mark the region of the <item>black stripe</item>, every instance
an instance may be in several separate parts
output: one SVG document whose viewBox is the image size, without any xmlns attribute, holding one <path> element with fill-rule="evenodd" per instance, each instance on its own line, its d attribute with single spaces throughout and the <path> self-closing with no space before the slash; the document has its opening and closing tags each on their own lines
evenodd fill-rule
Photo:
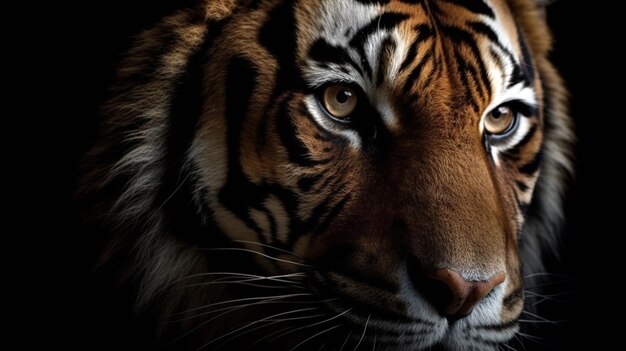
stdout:
<svg viewBox="0 0 626 351">
<path fill-rule="evenodd" d="M 225 115 L 227 123 L 226 138 L 228 154 L 228 167 L 227 182 L 219 192 L 218 198 L 221 203 L 235 214 L 257 233 L 260 240 L 265 240 L 261 230 L 250 217 L 249 212 L 250 208 L 260 209 L 262 201 L 267 197 L 267 189 L 250 182 L 241 169 L 240 150 L 240 140 L 248 109 L 249 104 L 257 84 L 258 71 L 249 60 L 241 57 L 233 57 L 228 66 L 226 78 Z"/>
<path fill-rule="evenodd" d="M 324 39 L 320 38 L 310 47 L 309 51 L 309 55 L 313 60 L 324 63 L 333 63 L 341 65 L 348 63 L 352 66 L 361 74 L 363 73 L 360 67 L 354 61 L 349 55 L 347 51 L 343 47 L 334 46 L 330 44 Z"/>
<path fill-rule="evenodd" d="M 513 192 L 513 193 L 517 207 L 519 208 L 523 216 L 524 215 L 525 216 L 529 208 L 529 203 L 521 201 L 517 193 L 518 192 Z"/>
<path fill-rule="evenodd" d="M 533 125 L 524 137 L 524 138 L 513 147 L 505 152 L 505 156 L 509 157 L 510 158 L 516 158 L 519 154 L 522 148 L 532 139 L 534 135 L 537 131 L 537 125 Z M 521 118 L 525 118 L 523 117 L 518 117 Z"/>
<path fill-rule="evenodd" d="M 491 89 L 489 85 L 484 85 L 489 83 L 489 81 L 484 79 L 482 72 L 487 72 L 483 71 L 482 70 L 480 76 L 479 74 L 476 70 L 475 66 L 470 64 L 466 60 L 465 70 L 466 72 L 476 84 L 476 89 L 481 91 L 483 92 L 487 92 Z"/>
<path fill-rule="evenodd" d="M 507 83 L 507 88 L 511 88 L 516 85 L 523 82 L 526 82 L 526 79 L 523 73 L 523 71 L 521 67 L 514 61 L 512 61 L 513 67 L 513 71 L 510 78 L 508 85 Z"/>
<path fill-rule="evenodd" d="M 417 65 L 411 72 L 408 77 L 403 89 L 405 93 L 409 92 L 421 74 L 422 71 L 427 62 L 432 58 L 433 54 L 430 47 L 427 53 L 423 56 L 421 61 Z"/>
<path fill-rule="evenodd" d="M 486 36 L 489 40 L 500 48 L 502 47 L 502 45 L 499 40 L 498 36 L 492 28 L 492 27 L 482 22 L 481 22 L 474 21 L 469 23 L 469 26 L 476 32 Z"/>
<path fill-rule="evenodd" d="M 347 195 L 337 203 L 331 210 L 326 217 L 315 229 L 315 233 L 320 233 L 326 230 L 327 228 L 332 222 L 341 212 L 346 203 L 350 200 L 351 196 Z"/>
<path fill-rule="evenodd" d="M 519 44 L 521 49 L 522 55 L 522 70 L 526 79 L 527 85 L 531 85 L 534 81 L 535 77 L 535 69 L 530 51 L 524 38 L 521 30 L 518 26 L 518 30 Z"/>
<path fill-rule="evenodd" d="M 276 127 L 280 138 L 287 152 L 291 162 L 304 167 L 312 167 L 317 165 L 329 163 L 330 159 L 316 160 L 312 159 L 308 149 L 300 139 L 289 108 L 289 103 L 291 100 L 291 96 L 287 96 L 279 106 L 276 118 Z"/>
<path fill-rule="evenodd" d="M 172 233 L 182 240 L 196 245 L 203 242 L 205 237 L 202 233 L 206 232 L 203 217 L 210 216 L 210 210 L 195 201 L 192 195 L 196 193 L 196 185 L 198 181 L 194 175 L 193 169 L 185 168 L 186 155 L 191 146 L 199 119 L 202 113 L 204 98 L 203 80 L 204 76 L 203 68 L 208 59 L 207 54 L 216 37 L 220 35 L 225 22 L 210 23 L 207 36 L 202 44 L 190 58 L 184 69 L 185 73 L 178 78 L 168 113 L 168 127 L 167 134 L 164 139 L 166 154 L 164 158 L 165 170 L 162 177 L 162 185 L 158 192 L 156 206 L 162 207 L 168 227 L 173 229 Z"/>
<path fill-rule="evenodd" d="M 520 285 L 502 300 L 502 304 L 505 308 L 509 308 L 510 309 L 513 305 L 513 304 L 517 302 L 524 297 L 524 290 L 523 290 L 521 285 Z M 506 327 L 506 324 L 502 326 Z"/>
<path fill-rule="evenodd" d="M 541 164 L 543 153 L 541 149 L 540 151 L 536 153 L 534 157 L 531 161 L 524 165 L 519 168 L 519 171 L 525 174 L 530 175 L 531 175 L 538 171 L 539 168 Z"/>
<path fill-rule="evenodd" d="M 258 71 L 249 60 L 241 57 L 233 57 L 228 65 L 226 81 L 226 85 L 225 108 L 228 125 L 227 140 L 231 173 L 234 165 L 238 165 L 240 161 L 240 151 L 239 147 L 240 141 L 240 136 L 254 90 L 257 84 Z"/>
<path fill-rule="evenodd" d="M 268 15 L 268 20 L 261 28 L 259 32 L 259 42 L 272 54 L 280 61 L 285 62 L 295 62 L 296 27 L 295 18 L 293 12 L 293 0 L 289 0 L 281 3 L 270 11 Z"/>
<path fill-rule="evenodd" d="M 378 17 L 373 19 L 372 21 L 358 31 L 349 42 L 350 46 L 357 50 L 361 58 L 361 63 L 366 74 L 370 77 L 372 77 L 372 69 L 370 63 L 369 63 L 365 54 L 364 46 L 370 36 L 378 31 L 385 30 L 389 30 L 394 28 L 409 17 L 408 15 L 390 12 L 389 13 L 385 13 Z"/>
<path fill-rule="evenodd" d="M 303 89 L 305 85 L 303 81 L 299 68 L 296 64 L 296 50 L 297 44 L 296 39 L 296 21 L 294 13 L 294 0 L 288 0 L 281 3 L 271 10 L 268 16 L 268 20 L 262 27 L 259 32 L 259 41 L 278 61 L 278 65 L 279 69 L 276 75 L 275 89 L 269 101 L 274 101 L 280 94 L 284 90 Z"/>
<path fill-rule="evenodd" d="M 307 221 L 308 222 L 307 227 L 314 227 L 319 224 L 324 215 L 328 210 L 328 208 L 331 202 L 331 198 L 329 197 L 322 202 L 315 206 L 310 216 Z M 322 186 L 319 191 L 323 191 L 327 190 Z"/>
<path fill-rule="evenodd" d="M 497 66 L 501 67 L 502 71 L 505 72 L 505 66 L 500 56 L 493 47 L 490 47 L 489 53 L 491 57 L 495 62 Z"/>
<path fill-rule="evenodd" d="M 454 49 L 454 56 L 456 63 L 457 67 L 459 70 L 464 92 L 464 98 L 463 103 L 469 103 L 474 111 L 478 112 L 479 108 L 478 104 L 475 100 L 472 94 L 470 87 L 469 81 L 467 76 L 465 58 L 460 54 L 458 50 Z"/>
<path fill-rule="evenodd" d="M 485 15 L 491 18 L 495 18 L 495 15 L 493 11 L 484 1 L 480 0 L 443 0 L 446 2 L 451 3 L 464 8 L 476 14 Z"/>
<path fill-rule="evenodd" d="M 414 27 L 417 32 L 417 36 L 411 45 L 408 51 L 405 59 L 402 63 L 400 67 L 400 71 L 404 71 L 414 60 L 417 54 L 417 50 L 420 44 L 424 41 L 434 36 L 434 33 L 428 24 L 421 24 Z"/>
<path fill-rule="evenodd" d="M 321 178 L 323 174 L 320 174 L 322 173 L 310 176 L 305 176 L 299 179 L 297 183 L 299 189 L 304 192 L 308 192 Z"/>
<path fill-rule="evenodd" d="M 514 56 L 500 41 L 493 29 L 488 25 L 481 22 L 472 22 L 468 25 L 476 32 L 484 35 L 506 55 L 513 66 L 513 70 L 510 81 L 507 87 L 510 88 L 524 81 L 526 86 L 529 85 L 532 80 L 527 74 L 525 70 L 528 67 L 520 67 L 517 63 Z M 490 53 L 492 57 L 497 64 L 504 69 L 504 66 L 499 55 L 495 53 L 491 48 Z M 534 71 L 534 69 L 531 65 L 531 70 Z M 522 50 L 526 49 L 525 46 Z M 521 38 L 521 31 L 520 36 Z"/>
<path fill-rule="evenodd" d="M 518 188 L 519 189 L 523 192 L 524 192 L 529 188 L 527 184 L 522 181 L 518 180 L 515 181 L 515 182 Z"/>
<path fill-rule="evenodd" d="M 453 41 L 458 43 L 462 43 L 469 47 L 476 61 L 480 75 L 481 84 L 486 88 L 485 92 L 487 96 L 491 96 L 491 91 L 490 80 L 487 74 L 487 70 L 480 51 L 471 33 L 454 26 L 441 26 L 440 30 Z"/>
<path fill-rule="evenodd" d="M 272 214 L 266 207 L 261 205 L 253 208 L 263 213 L 266 217 L 269 223 L 270 228 L 269 229 L 269 235 L 271 239 L 271 242 L 275 242 L 277 237 L 277 230 L 276 219 Z M 266 244 L 270 244 L 266 238 L 261 228 L 257 224 L 255 220 L 255 227 L 259 229 L 257 233 L 260 240 L 261 239 L 262 243 Z M 249 219 L 252 220 L 252 218 Z"/>
<path fill-rule="evenodd" d="M 267 20 L 263 25 L 259 31 L 259 41 L 268 51 L 272 55 L 276 58 L 279 69 L 276 72 L 273 91 L 266 101 L 273 102 L 278 100 L 284 91 L 290 90 L 294 91 L 299 90 L 304 90 L 305 85 L 299 68 L 296 64 L 296 23 L 293 6 L 294 0 L 288 0 L 281 3 L 272 9 Z M 267 103 L 258 127 L 258 133 L 260 136 L 260 141 L 256 147 L 257 153 L 261 154 L 266 141 L 266 133 L 268 133 L 267 123 L 272 118 L 269 116 L 270 108 L 275 104 Z"/>
</svg>

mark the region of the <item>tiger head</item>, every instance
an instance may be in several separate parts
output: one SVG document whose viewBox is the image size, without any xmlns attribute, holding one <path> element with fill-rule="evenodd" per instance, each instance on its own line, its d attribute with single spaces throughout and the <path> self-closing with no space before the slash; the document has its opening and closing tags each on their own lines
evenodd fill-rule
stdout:
<svg viewBox="0 0 626 351">
<path fill-rule="evenodd" d="M 563 178 L 568 174 L 571 137 L 562 84 L 547 58 L 550 38 L 539 6 L 534 1 L 514 0 L 323 0 L 209 1 L 203 8 L 179 12 L 141 36 L 120 73 L 117 94 L 106 106 L 105 137 L 89 156 L 93 165 L 85 186 L 88 193 L 105 193 L 109 202 L 97 217 L 114 232 L 110 252 L 125 252 L 138 282 L 139 301 L 155 301 L 189 277 L 216 278 L 211 256 L 222 250 L 233 252 L 218 264 L 254 278 L 295 287 L 315 298 L 304 300 L 320 312 L 316 320 L 306 308 L 281 309 L 276 306 L 254 316 L 216 318 L 205 337 L 208 348 L 230 339 L 223 336 L 256 321 L 279 321 L 262 334 L 302 320 L 301 330 L 277 340 L 287 346 L 318 349 L 324 342 L 332 349 L 369 345 L 390 350 L 442 348 L 451 350 L 492 349 L 514 337 L 524 305 L 522 268 L 534 268 L 544 247 L 553 245 L 561 215 L 560 206 Z M 195 307 L 254 297 L 252 290 L 204 286 L 189 293 L 195 298 L 172 297 L 170 309 Z M 249 260 L 238 253 L 251 253 Z"/>
</svg>

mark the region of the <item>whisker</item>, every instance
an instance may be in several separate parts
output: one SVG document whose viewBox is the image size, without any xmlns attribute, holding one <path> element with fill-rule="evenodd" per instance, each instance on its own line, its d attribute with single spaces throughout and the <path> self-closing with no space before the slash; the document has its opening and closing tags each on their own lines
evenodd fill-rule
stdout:
<svg viewBox="0 0 626 351">
<path fill-rule="evenodd" d="M 570 276 L 559 274 L 547 272 L 538 272 L 536 273 L 529 274 L 525 276 L 524 275 L 524 279 L 527 279 L 535 277 L 555 277 L 560 278 L 566 280 L 573 280 L 574 278 Z"/>
<path fill-rule="evenodd" d="M 220 336 L 208 342 L 196 349 L 198 351 L 203 349 L 217 341 L 222 339 L 239 331 L 247 328 L 251 326 L 265 321 L 269 319 L 284 315 L 307 311 L 318 309 L 319 308 L 305 308 L 291 311 L 283 312 L 267 317 L 254 321 Z"/>
<path fill-rule="evenodd" d="M 211 281 L 203 283 L 188 284 L 183 286 L 180 286 L 172 290 L 182 290 L 192 288 L 202 288 L 214 285 L 238 284 L 256 287 L 262 288 L 279 289 L 292 289 L 290 288 L 299 289 L 307 289 L 303 286 L 297 285 L 297 282 L 289 283 L 289 285 L 268 285 L 252 283 L 258 281 L 266 279 L 254 278 L 250 279 L 243 280 L 225 281 Z M 285 281 L 279 281 L 281 282 L 288 283 Z"/>
<path fill-rule="evenodd" d="M 290 251 L 279 248 L 274 246 L 261 243 L 253 241 L 241 240 L 232 240 L 235 242 L 251 244 L 260 246 L 272 249 L 279 252 L 285 253 L 300 259 L 305 260 L 302 257 L 297 255 Z"/>
<path fill-rule="evenodd" d="M 530 323 L 535 324 L 546 323 L 556 325 L 558 325 L 562 323 L 568 323 L 572 321 L 564 320 L 555 321 L 549 320 L 546 321 L 542 320 L 531 320 L 523 319 L 519 319 L 516 321 L 523 323 Z"/>
<path fill-rule="evenodd" d="M 507 348 L 508 349 L 513 351 L 517 351 L 516 349 L 511 346 L 510 346 L 506 344 L 501 344 L 502 346 Z"/>
<path fill-rule="evenodd" d="M 286 333 L 278 336 L 275 338 L 278 339 L 294 332 L 304 329 L 308 328 L 325 323 L 329 322 L 337 318 L 338 318 L 352 310 L 352 308 L 349 309 L 339 314 L 325 320 L 309 325 L 297 328 Z"/>
<path fill-rule="evenodd" d="M 537 301 L 534 302 L 532 306 L 535 306 L 546 301 L 550 301 L 564 304 L 568 304 L 572 303 L 566 300 L 555 298 L 556 297 L 570 295 L 574 293 L 575 292 L 569 291 L 560 293 L 552 294 L 542 294 L 530 291 L 528 291 L 524 290 L 524 294 L 531 296 L 538 297 Z"/>
<path fill-rule="evenodd" d="M 300 266 L 311 268 L 313 266 L 306 264 L 300 263 L 284 259 L 277 258 L 260 252 L 248 249 L 242 248 L 237 248 L 233 247 L 231 248 L 204 248 L 198 249 L 204 251 L 239 251 L 251 253 L 276 261 L 295 265 Z"/>
<path fill-rule="evenodd" d="M 279 299 L 273 299 L 270 301 L 262 301 L 250 304 L 244 305 L 232 306 L 210 311 L 206 312 L 199 313 L 190 317 L 182 318 L 173 322 L 195 319 L 204 316 L 212 314 L 217 312 L 233 310 L 227 313 L 243 308 L 252 306 L 261 305 L 270 305 L 293 304 L 318 304 L 320 301 L 279 301 Z"/>
<path fill-rule="evenodd" d="M 549 287 L 561 284 L 569 283 L 567 282 L 571 280 L 561 279 L 559 280 L 552 280 L 550 281 L 532 285 L 527 285 L 523 288 L 526 290 L 533 289 L 537 289 Z"/>
<path fill-rule="evenodd" d="M 269 276 L 261 276 L 252 274 L 233 272 L 207 272 L 205 273 L 199 273 L 186 276 L 175 281 L 174 283 L 178 283 L 182 281 L 194 278 L 214 276 L 218 275 L 223 276 L 227 276 L 224 278 L 233 277 L 259 278 L 280 278 L 299 277 L 303 277 L 307 274 L 301 272 L 288 274 Z M 222 277 L 218 279 L 223 279 Z"/>
<path fill-rule="evenodd" d="M 306 293 L 301 293 L 297 294 L 277 295 L 272 296 L 254 297 L 235 299 L 224 301 L 217 302 L 202 306 L 197 307 L 183 311 L 172 314 L 172 316 L 180 315 L 185 314 L 199 310 L 205 309 L 220 305 L 248 301 L 261 300 L 265 300 L 269 298 L 284 298 L 304 296 L 311 296 L 314 294 Z"/>
<path fill-rule="evenodd" d="M 351 330 L 348 334 L 339 351 L 343 351 L 343 350 L 352 334 L 353 330 Z"/>
<path fill-rule="evenodd" d="M 316 337 L 342 326 L 339 324 L 332 327 L 322 331 L 306 339 L 295 346 L 288 351 L 292 351 L 294 350 L 298 347 L 302 345 L 308 341 Z"/>
<path fill-rule="evenodd" d="M 550 323 L 556 325 L 558 325 L 558 322 L 549 320 L 539 315 L 526 311 L 522 311 L 522 314 L 526 314 L 527 315 L 535 318 L 537 319 L 533 322 L 541 322 Z"/>
<path fill-rule="evenodd" d="M 181 182 L 177 186 L 173 191 L 160 205 L 150 216 L 146 222 L 147 223 L 151 222 L 160 212 L 164 206 L 168 203 L 181 188 L 185 183 L 189 177 L 190 175 L 191 174 L 187 174 Z M 117 201 L 116 204 L 117 206 Z"/>
<path fill-rule="evenodd" d="M 260 329 L 283 322 L 298 320 L 315 318 L 326 315 L 322 313 L 323 314 L 317 314 L 315 315 L 298 317 L 278 319 L 276 320 L 270 319 L 265 322 L 272 322 L 267 324 L 263 325 L 244 331 L 241 333 L 236 335 L 217 346 L 214 350 L 218 349 L 239 337 L 257 330 Z"/>
<path fill-rule="evenodd" d="M 546 339 L 544 338 L 520 332 L 517 332 L 516 334 L 535 343 L 546 346 L 549 346 L 544 342 L 542 342 Z"/>
<path fill-rule="evenodd" d="M 356 351 L 360 345 L 366 333 L 367 328 L 371 317 L 371 314 L 369 314 L 362 334 L 355 348 L 354 347 L 354 351 Z"/>
<path fill-rule="evenodd" d="M 527 351 L 525 344 L 518 334 L 518 332 L 517 332 L 513 335 L 514 337 L 522 348 L 525 350 L 523 351 Z"/>
<path fill-rule="evenodd" d="M 570 295 L 574 293 L 573 291 L 567 291 L 558 293 L 550 294 L 543 294 L 535 292 L 529 291 L 524 291 L 524 292 L 529 294 L 529 295 L 541 297 L 554 297 L 561 296 Z"/>
<path fill-rule="evenodd" d="M 249 346 L 247 350 L 251 350 L 254 346 L 258 344 L 262 341 L 271 337 L 275 335 L 290 329 L 295 328 L 291 325 L 271 333 L 259 339 L 255 342 Z"/>
<path fill-rule="evenodd" d="M 257 330 L 277 324 L 281 322 L 282 321 L 272 321 L 272 322 L 249 329 L 238 334 L 230 338 L 222 343 L 218 345 L 214 348 L 211 350 L 217 350 L 226 345 L 232 341 L 246 334 L 253 332 Z"/>
</svg>

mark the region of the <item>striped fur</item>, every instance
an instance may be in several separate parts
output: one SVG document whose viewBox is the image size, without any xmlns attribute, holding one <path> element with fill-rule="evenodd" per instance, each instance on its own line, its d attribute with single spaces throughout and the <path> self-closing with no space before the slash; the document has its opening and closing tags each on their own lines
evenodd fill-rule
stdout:
<svg viewBox="0 0 626 351">
<path fill-rule="evenodd" d="M 79 199 L 88 223 L 106 236 L 101 265 L 119 267 L 119 283 L 135 294 L 138 313 L 156 315 L 155 330 L 159 343 L 174 349 L 240 349 L 244 347 L 298 349 L 375 347 L 386 350 L 419 350 L 439 347 L 451 350 L 494 350 L 514 336 L 523 306 L 523 274 L 542 271 L 543 255 L 558 251 L 564 184 L 571 171 L 572 135 L 563 84 L 547 58 L 551 39 L 538 4 L 529 0 L 283 0 L 239 1 L 217 0 L 175 13 L 139 36 L 121 66 L 112 97 L 104 107 L 99 139 L 85 159 Z M 452 323 L 438 313 L 420 284 L 424 270 L 451 268 L 467 280 L 484 281 L 501 272 L 507 276 L 468 316 Z M 359 94 L 359 107 L 352 120 L 338 123 L 325 112 L 318 93 L 331 83 L 350 84 Z M 514 129 L 506 137 L 490 136 L 485 129 L 485 117 L 503 104 L 519 112 Z"/>
</svg>

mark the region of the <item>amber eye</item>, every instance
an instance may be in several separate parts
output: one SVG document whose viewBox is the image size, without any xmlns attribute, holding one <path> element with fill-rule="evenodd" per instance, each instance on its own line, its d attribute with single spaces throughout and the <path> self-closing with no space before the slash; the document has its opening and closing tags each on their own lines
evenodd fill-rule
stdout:
<svg viewBox="0 0 626 351">
<path fill-rule="evenodd" d="M 325 109 L 331 116 L 341 120 L 349 120 L 350 114 L 352 114 L 357 107 L 358 99 L 356 91 L 352 88 L 343 84 L 331 84 L 324 89 L 322 96 L 322 102 Z"/>
<path fill-rule="evenodd" d="M 486 117 L 484 123 L 486 131 L 490 134 L 495 135 L 500 135 L 505 134 L 510 131 L 514 127 L 516 120 L 516 111 L 505 105 L 501 105 L 490 112 Z"/>
</svg>

